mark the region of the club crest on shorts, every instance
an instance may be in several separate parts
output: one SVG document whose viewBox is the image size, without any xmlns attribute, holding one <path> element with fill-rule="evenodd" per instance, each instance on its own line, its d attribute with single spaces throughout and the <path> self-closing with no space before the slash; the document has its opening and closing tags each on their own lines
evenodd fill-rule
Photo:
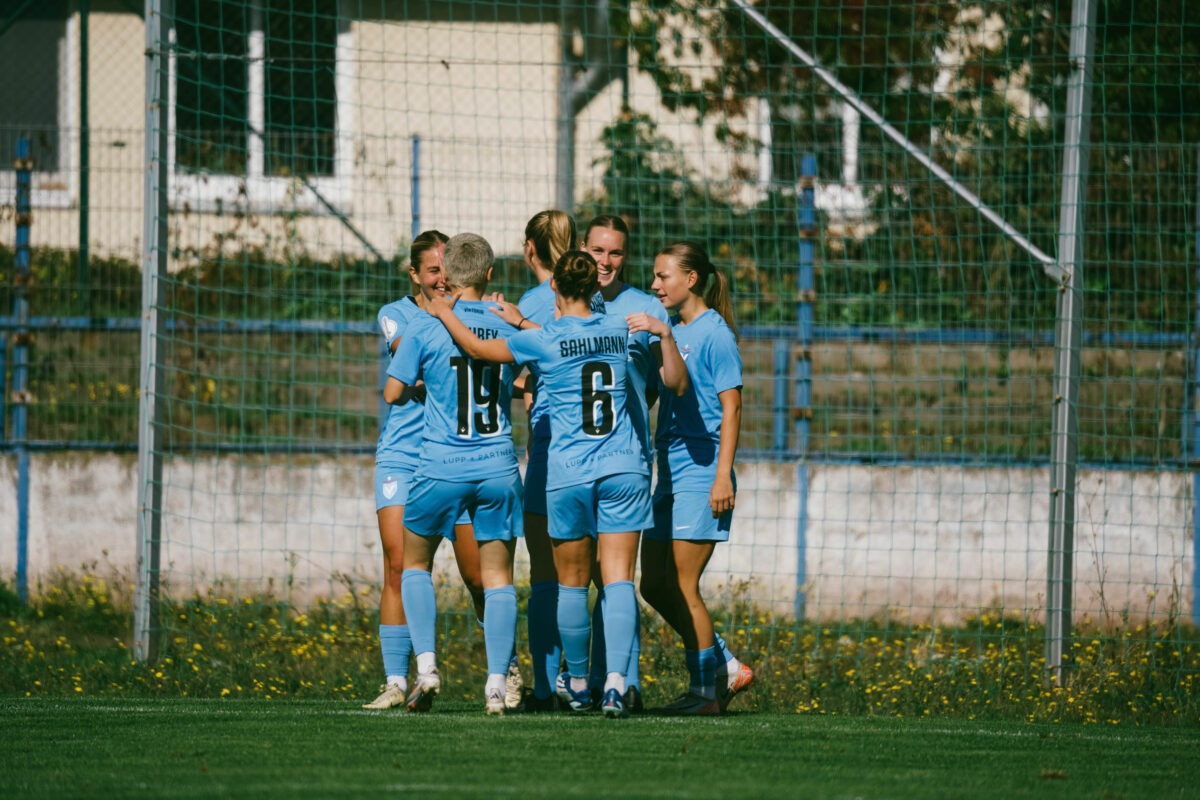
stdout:
<svg viewBox="0 0 1200 800">
<path fill-rule="evenodd" d="M 395 496 L 398 490 L 398 480 L 393 476 L 387 476 L 382 482 L 381 487 L 384 498 L 390 500 Z"/>
</svg>

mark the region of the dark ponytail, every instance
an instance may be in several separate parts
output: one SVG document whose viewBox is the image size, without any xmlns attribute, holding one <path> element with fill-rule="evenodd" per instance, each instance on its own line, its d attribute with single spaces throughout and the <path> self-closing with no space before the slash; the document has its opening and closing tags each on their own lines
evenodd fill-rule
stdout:
<svg viewBox="0 0 1200 800">
<path fill-rule="evenodd" d="M 589 253 L 578 250 L 571 250 L 566 252 L 559 258 L 554 267 L 553 275 L 557 292 L 566 299 L 588 301 L 599 288 L 597 263 Z"/>
</svg>

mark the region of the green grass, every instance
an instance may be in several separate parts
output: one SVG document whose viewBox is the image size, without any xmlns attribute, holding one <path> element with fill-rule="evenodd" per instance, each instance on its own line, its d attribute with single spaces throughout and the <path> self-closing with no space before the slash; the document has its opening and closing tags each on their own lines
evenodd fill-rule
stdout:
<svg viewBox="0 0 1200 800">
<path fill-rule="evenodd" d="M 308 796 L 504 797 L 741 798 L 769 797 L 1006 798 L 1195 798 L 1200 759 L 1193 732 L 1166 728 L 1130 729 L 1093 726 L 781 715 L 744 712 L 717 719 L 684 719 L 650 716 L 611 721 L 598 716 L 528 715 L 485 719 L 479 704 L 441 703 L 429 715 L 362 711 L 352 702 L 97 698 L 83 699 L 0 699 L 6 733 L 0 767 L 8 797 L 285 797 Z"/>
<path fill-rule="evenodd" d="M 987 611 L 959 626 L 930 626 L 883 618 L 800 623 L 767 614 L 736 598 L 713 604 L 714 620 L 733 650 L 756 670 L 756 686 L 735 702 L 735 711 L 814 716 L 889 717 L 1037 723 L 1085 723 L 1097 726 L 1197 728 L 1200 723 L 1200 634 L 1191 626 L 1131 624 L 1107 629 L 1081 623 L 1072 642 L 1070 680 L 1065 687 L 1046 686 L 1043 662 L 1045 631 L 1040 625 L 1000 611 Z M 164 599 L 159 622 L 162 632 L 157 661 L 138 661 L 132 657 L 132 584 L 127 577 L 62 572 L 38 581 L 25 605 L 0 581 L 0 697 L 63 698 L 219 698 L 234 701 L 333 701 L 360 704 L 376 695 L 381 678 L 377 633 L 379 587 L 348 581 L 340 594 L 300 609 L 269 593 L 239 596 L 217 587 L 189 598 Z M 445 586 L 440 600 L 439 653 L 443 700 L 479 706 L 486 659 L 483 638 L 461 590 Z M 666 704 L 686 688 L 686 670 L 680 639 L 647 609 L 642 615 L 641 682 L 648 705 Z M 532 678 L 522 614 L 517 646 L 527 680 Z M 527 599 L 528 585 L 522 585 L 518 597 Z"/>
</svg>

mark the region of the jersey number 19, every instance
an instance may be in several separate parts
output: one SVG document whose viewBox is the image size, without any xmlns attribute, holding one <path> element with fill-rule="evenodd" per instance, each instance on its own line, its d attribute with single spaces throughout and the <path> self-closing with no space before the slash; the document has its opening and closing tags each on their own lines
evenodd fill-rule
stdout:
<svg viewBox="0 0 1200 800">
<path fill-rule="evenodd" d="M 456 375 L 457 389 L 457 432 L 459 436 L 470 437 L 473 433 L 482 436 L 496 435 L 500 429 L 500 419 L 498 411 L 500 391 L 501 367 L 489 362 L 477 361 L 461 356 L 450 357 L 450 364 Z"/>
</svg>

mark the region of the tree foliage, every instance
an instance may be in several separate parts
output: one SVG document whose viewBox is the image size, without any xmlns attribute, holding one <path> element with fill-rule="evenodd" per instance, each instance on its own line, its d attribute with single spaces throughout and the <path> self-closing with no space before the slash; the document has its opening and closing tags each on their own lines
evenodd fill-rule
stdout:
<svg viewBox="0 0 1200 800">
<path fill-rule="evenodd" d="M 981 0 L 954 4 L 912 0 L 766 0 L 755 5 L 778 28 L 1051 257 L 1056 248 L 1072 0 Z M 1194 143 L 1200 140 L 1200 105 L 1192 99 L 1200 85 L 1200 7 L 1185 0 L 1097 0 L 1086 281 L 1098 293 L 1090 325 L 1142 329 L 1187 329 L 1190 312 L 1191 269 L 1180 268 L 1195 258 L 1187 229 L 1194 212 Z M 1039 264 L 865 121 L 859 139 L 858 179 L 875 199 L 866 231 L 842 237 L 825 230 L 822 251 L 826 281 L 842 270 L 856 275 L 839 286 L 848 293 L 847 307 L 872 309 L 865 320 L 839 312 L 839 319 L 917 324 L 1045 324 L 1053 315 L 1053 295 Z M 795 180 L 799 154 L 814 152 L 823 181 L 842 179 L 842 98 L 731 3 L 633 0 L 612 13 L 642 71 L 653 78 L 667 107 L 717 124 L 718 135 L 734 149 L 750 152 L 761 133 L 750 123 L 760 98 L 770 106 L 772 161 L 784 195 Z M 639 140 L 653 122 L 642 118 L 619 122 L 606 132 L 606 202 L 634 206 L 639 220 L 680 220 L 692 227 L 749 215 L 757 222 L 739 227 L 761 238 L 756 242 L 736 241 L 737 222 L 720 223 L 710 234 L 756 261 L 761 268 L 774 269 L 758 251 L 763 240 L 794 240 L 794 220 L 783 215 L 770 233 L 762 228 L 761 208 L 745 208 L 727 188 L 706 180 L 656 131 Z M 958 305 L 928 299 L 958 293 Z M 777 211 L 780 198 L 773 192 L 764 204 Z M 1008 299 L 1024 298 L 1015 316 Z M 860 302 L 867 287 L 875 294 L 870 303 Z M 925 297 L 924 311 L 908 300 Z"/>
</svg>

